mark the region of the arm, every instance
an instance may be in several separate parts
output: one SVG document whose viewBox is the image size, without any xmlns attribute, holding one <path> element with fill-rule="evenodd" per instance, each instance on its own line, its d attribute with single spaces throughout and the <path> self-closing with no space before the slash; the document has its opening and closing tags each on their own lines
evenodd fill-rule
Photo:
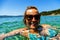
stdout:
<svg viewBox="0 0 60 40">
<path fill-rule="evenodd" d="M 23 31 L 21 30 L 25 30 L 27 28 L 22 28 L 20 29 L 14 30 L 10 32 L 5 34 L 1 34 L 0 37 L 0 39 L 2 39 L 6 37 L 14 35 L 19 33 Z"/>
<path fill-rule="evenodd" d="M 6 37 L 14 35 L 19 33 L 19 29 L 17 30 L 15 30 L 5 34 L 0 34 L 0 40 L 2 40 Z"/>
<path fill-rule="evenodd" d="M 14 30 L 6 34 L 5 33 L 5 37 L 14 35 L 19 33 L 20 34 L 22 35 L 23 31 L 24 31 L 28 28 L 23 28 L 15 30 Z"/>
<path fill-rule="evenodd" d="M 12 36 L 19 33 L 21 29 L 16 29 L 18 30 L 14 30 L 8 33 L 7 33 L 4 35 L 5 37 Z"/>
</svg>

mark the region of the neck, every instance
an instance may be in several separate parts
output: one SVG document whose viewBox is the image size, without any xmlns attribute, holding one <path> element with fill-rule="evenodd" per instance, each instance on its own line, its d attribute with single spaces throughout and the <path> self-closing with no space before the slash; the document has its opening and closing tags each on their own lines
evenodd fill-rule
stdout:
<svg viewBox="0 0 60 40">
<path fill-rule="evenodd" d="M 34 29 L 30 29 L 30 33 L 36 33 L 38 32 Z"/>
</svg>

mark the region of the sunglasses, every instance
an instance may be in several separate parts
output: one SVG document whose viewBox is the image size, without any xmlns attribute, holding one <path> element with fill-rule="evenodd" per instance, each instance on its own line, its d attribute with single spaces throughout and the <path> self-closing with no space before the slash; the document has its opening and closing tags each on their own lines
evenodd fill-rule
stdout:
<svg viewBox="0 0 60 40">
<path fill-rule="evenodd" d="M 25 15 L 26 19 L 28 20 L 32 20 L 33 18 L 33 17 L 37 20 L 41 19 L 40 18 L 40 15 Z"/>
</svg>

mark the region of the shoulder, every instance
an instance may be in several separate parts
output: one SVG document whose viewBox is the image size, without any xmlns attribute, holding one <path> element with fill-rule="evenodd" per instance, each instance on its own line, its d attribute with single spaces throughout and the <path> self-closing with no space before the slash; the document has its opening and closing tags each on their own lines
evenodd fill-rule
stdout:
<svg viewBox="0 0 60 40">
<path fill-rule="evenodd" d="M 30 31 L 26 28 L 20 28 L 22 29 L 18 29 L 20 30 L 20 34 L 26 37 L 28 37 L 28 32 Z"/>
<path fill-rule="evenodd" d="M 42 24 L 43 30 L 42 31 L 49 33 L 50 36 L 52 37 L 57 35 L 57 33 L 51 25 L 47 24 Z"/>
<path fill-rule="evenodd" d="M 28 28 L 22 28 L 14 30 L 11 32 L 17 34 L 20 33 L 21 33 L 27 29 Z"/>
<path fill-rule="evenodd" d="M 17 29 L 23 31 L 27 30 L 27 28 L 26 27 L 24 28 Z"/>
<path fill-rule="evenodd" d="M 46 28 L 54 29 L 54 30 L 58 28 L 52 26 L 48 24 L 43 24 L 41 25 L 42 27 L 48 29 Z"/>
<path fill-rule="evenodd" d="M 42 26 L 42 30 L 41 33 L 40 31 L 41 35 L 49 35 L 50 34 L 48 29 L 52 26 L 49 26 L 51 25 L 45 24 L 40 25 Z"/>
<path fill-rule="evenodd" d="M 41 26 L 46 29 L 51 28 L 51 25 L 47 24 L 42 24 Z"/>
</svg>

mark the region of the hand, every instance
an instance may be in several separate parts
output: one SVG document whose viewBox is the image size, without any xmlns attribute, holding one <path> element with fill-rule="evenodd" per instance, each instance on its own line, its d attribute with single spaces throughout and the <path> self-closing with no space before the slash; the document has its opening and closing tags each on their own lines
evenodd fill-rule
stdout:
<svg viewBox="0 0 60 40">
<path fill-rule="evenodd" d="M 5 34 L 0 34 L 0 40 L 3 40 L 5 38 Z"/>
<path fill-rule="evenodd" d="M 28 30 L 23 30 L 25 31 L 20 31 L 20 34 L 24 36 L 28 37 Z"/>
</svg>

